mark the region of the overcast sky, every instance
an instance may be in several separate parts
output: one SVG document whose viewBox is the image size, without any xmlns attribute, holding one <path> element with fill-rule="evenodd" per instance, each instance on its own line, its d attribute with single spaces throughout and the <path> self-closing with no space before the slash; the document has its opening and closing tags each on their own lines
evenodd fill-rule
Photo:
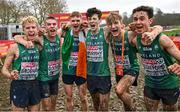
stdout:
<svg viewBox="0 0 180 112">
<path fill-rule="evenodd" d="M 162 12 L 167 13 L 171 13 L 173 12 L 180 13 L 180 0 L 65 0 L 67 1 L 68 9 L 69 12 L 75 11 L 86 12 L 87 9 L 92 7 L 96 7 L 101 10 L 104 11 L 108 11 L 119 10 L 120 13 L 127 12 L 129 16 L 130 15 L 133 9 L 141 5 L 146 5 L 151 6 L 155 8 L 160 8 Z"/>
</svg>

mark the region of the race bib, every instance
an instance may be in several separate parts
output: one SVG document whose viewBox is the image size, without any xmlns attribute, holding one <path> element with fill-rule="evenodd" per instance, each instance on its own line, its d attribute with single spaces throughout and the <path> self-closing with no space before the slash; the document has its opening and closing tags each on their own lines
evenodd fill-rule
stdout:
<svg viewBox="0 0 180 112">
<path fill-rule="evenodd" d="M 87 60 L 91 62 L 103 62 L 103 46 L 88 46 L 87 49 Z"/>
<path fill-rule="evenodd" d="M 144 66 L 145 74 L 149 76 L 163 76 L 167 74 L 169 74 L 169 73 L 166 66 L 165 62 L 163 58 L 158 58 L 160 59 L 142 59 L 142 62 Z"/>
<path fill-rule="evenodd" d="M 78 52 L 72 52 L 70 58 L 69 62 L 69 66 L 77 66 L 78 56 Z"/>
<path fill-rule="evenodd" d="M 32 80 L 36 79 L 36 78 L 38 75 L 38 70 L 39 66 L 38 62 L 22 62 L 21 65 L 20 75 L 20 79 L 25 80 Z"/>
<path fill-rule="evenodd" d="M 58 74 L 60 70 L 60 61 L 58 60 L 54 61 L 49 61 L 48 64 L 48 76 L 54 76 Z"/>
<path fill-rule="evenodd" d="M 121 56 L 115 56 L 116 66 L 115 64 L 116 71 L 116 75 L 123 76 L 123 67 L 122 60 Z"/>
<path fill-rule="evenodd" d="M 118 64 L 118 66 L 116 63 L 116 75 L 121 76 L 123 76 L 123 65 L 122 64 Z"/>
</svg>

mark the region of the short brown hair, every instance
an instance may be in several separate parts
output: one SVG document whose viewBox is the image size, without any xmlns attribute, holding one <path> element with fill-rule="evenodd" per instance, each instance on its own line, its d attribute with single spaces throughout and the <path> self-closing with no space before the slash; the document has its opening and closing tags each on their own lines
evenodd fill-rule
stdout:
<svg viewBox="0 0 180 112">
<path fill-rule="evenodd" d="M 57 21 L 55 17 L 49 16 L 45 18 L 45 21 L 51 19 L 56 20 Z"/>
<path fill-rule="evenodd" d="M 116 20 L 120 20 L 118 21 L 122 22 L 122 16 L 120 15 L 116 12 L 111 12 L 106 19 L 106 22 L 109 26 L 110 25 L 116 21 Z"/>
<path fill-rule="evenodd" d="M 101 10 L 100 10 L 95 7 L 91 8 L 89 8 L 86 13 L 86 17 L 88 18 L 94 16 L 92 15 L 97 14 L 99 19 L 101 19 L 102 14 Z"/>
<path fill-rule="evenodd" d="M 149 18 L 152 18 L 153 16 L 153 12 L 154 14 L 153 8 L 148 6 L 140 6 L 134 9 L 133 10 L 132 14 L 136 13 L 137 12 L 142 11 L 146 12 Z"/>
<path fill-rule="evenodd" d="M 75 11 L 71 13 L 69 17 L 69 18 L 76 17 L 82 17 L 81 13 L 77 11 Z"/>
</svg>

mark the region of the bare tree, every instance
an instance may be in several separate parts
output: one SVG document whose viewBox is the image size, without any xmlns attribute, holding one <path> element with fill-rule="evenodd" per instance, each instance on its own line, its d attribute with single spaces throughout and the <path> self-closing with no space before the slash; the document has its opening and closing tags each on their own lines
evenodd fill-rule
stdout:
<svg viewBox="0 0 180 112">
<path fill-rule="evenodd" d="M 10 5 L 9 5 L 7 0 L 1 0 L 0 3 L 0 10 L 1 14 L 0 12 L 0 18 L 1 24 L 5 24 L 9 23 L 10 19 L 10 13 L 11 15 L 10 9 Z"/>
<path fill-rule="evenodd" d="M 65 1 L 63 0 L 32 0 L 28 3 L 31 4 L 32 10 L 31 10 L 35 17 L 37 17 L 39 21 L 39 23 L 42 23 L 44 21 L 45 17 L 49 15 L 50 14 L 55 13 L 59 13 L 66 12 L 67 10 L 67 5 Z"/>
<path fill-rule="evenodd" d="M 11 22 L 16 23 L 14 22 L 19 22 L 20 19 L 25 16 L 29 15 L 33 15 L 38 18 L 40 24 L 41 23 L 44 21 L 45 17 L 52 13 L 59 13 L 66 12 L 67 10 L 67 5 L 65 1 L 66 0 L 27 0 L 0 0 L 0 23 L 3 24 L 7 24 Z"/>
</svg>

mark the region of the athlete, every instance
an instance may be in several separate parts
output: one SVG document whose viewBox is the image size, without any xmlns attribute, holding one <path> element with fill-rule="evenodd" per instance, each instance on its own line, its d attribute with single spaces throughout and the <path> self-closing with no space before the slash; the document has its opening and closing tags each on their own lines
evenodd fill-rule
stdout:
<svg viewBox="0 0 180 112">
<path fill-rule="evenodd" d="M 86 42 L 87 52 L 87 86 L 93 101 L 94 109 L 96 111 L 108 111 L 108 103 L 110 94 L 111 86 L 111 79 L 109 66 L 108 61 L 108 51 L 109 45 L 107 41 L 105 39 L 105 32 L 103 28 L 100 28 L 100 26 L 101 18 L 102 14 L 100 10 L 95 8 L 92 8 L 88 9 L 86 14 L 88 23 L 89 25 L 89 29 L 87 32 Z"/>
<path fill-rule="evenodd" d="M 131 42 L 135 37 L 136 34 L 132 31 L 128 31 L 124 30 L 124 25 L 122 22 L 122 18 L 119 14 L 115 13 L 110 13 L 110 14 L 106 19 L 107 26 L 109 31 L 109 35 L 107 36 L 107 40 L 109 41 L 114 59 L 115 63 L 116 78 L 117 84 L 116 89 L 116 93 L 118 96 L 123 102 L 125 110 L 128 111 L 137 110 L 132 102 L 132 99 L 129 92 L 129 88 L 131 85 L 136 86 L 137 86 L 137 80 L 139 73 L 139 67 L 137 58 L 136 53 L 136 48 L 132 46 L 132 42 Z M 145 41 L 151 41 L 153 37 L 154 35 L 158 35 L 161 31 L 162 33 L 162 27 L 160 26 L 155 26 L 151 32 L 147 32 L 143 34 L 144 36 Z M 149 34 L 153 35 L 153 36 L 149 36 L 145 34 Z"/>
<path fill-rule="evenodd" d="M 39 111 L 40 107 L 39 105 L 41 98 L 40 93 L 38 80 L 37 80 L 39 65 L 39 54 L 38 45 L 34 43 L 35 38 L 38 34 L 38 22 L 36 18 L 31 16 L 27 16 L 29 17 L 23 18 L 22 23 L 23 31 L 25 35 L 24 36 L 24 40 L 29 41 L 31 41 L 34 47 L 28 49 L 24 46 L 22 44 L 16 43 L 10 47 L 2 69 L 2 74 L 8 78 L 12 80 L 10 90 L 10 98 L 12 105 L 12 111 L 22 111 L 26 108 L 30 111 Z M 12 70 L 10 70 L 10 69 L 12 65 Z"/>
<path fill-rule="evenodd" d="M 80 13 L 76 11 L 75 11 L 71 13 L 70 18 L 70 22 L 69 27 L 67 26 L 63 28 L 64 42 L 62 46 L 62 53 L 63 69 L 63 73 L 62 78 L 64 85 L 64 89 L 66 97 L 66 110 L 69 111 L 73 111 L 73 85 L 74 83 L 77 85 L 78 89 L 78 93 L 80 98 L 81 104 L 81 111 L 87 111 L 87 95 L 86 97 L 87 86 L 86 79 L 87 75 L 86 71 L 87 73 L 86 57 L 85 37 L 85 36 L 83 32 L 81 31 L 82 23 L 82 17 Z"/>
<path fill-rule="evenodd" d="M 39 74 L 38 78 L 40 85 L 41 96 L 42 106 L 42 110 L 49 111 L 54 111 L 56 106 L 56 101 L 58 93 L 58 86 L 60 70 L 60 39 L 58 35 L 57 34 L 57 22 L 55 18 L 53 17 L 47 17 L 45 20 L 45 29 L 46 33 L 38 38 L 36 38 L 36 41 L 41 45 L 40 50 L 39 69 Z M 30 43 L 22 38 L 22 36 L 16 36 L 15 39 L 18 42 L 28 47 L 32 47 Z"/>
<path fill-rule="evenodd" d="M 134 9 L 132 14 L 133 16 L 133 20 L 135 27 L 135 32 L 137 33 L 137 37 L 133 41 L 134 45 L 136 46 L 141 57 L 143 68 L 144 66 L 145 77 L 144 96 L 144 100 L 146 107 L 148 111 L 157 111 L 159 102 L 162 101 L 163 106 L 163 110 L 168 111 L 176 111 L 177 109 L 177 102 L 179 95 L 179 87 L 178 76 L 174 73 L 179 73 L 174 69 L 176 66 L 175 59 L 180 62 L 180 52 L 173 42 L 170 38 L 163 34 L 159 34 L 152 42 L 146 43 L 142 37 L 142 34 L 145 32 L 151 31 L 150 25 L 152 24 L 153 20 L 153 10 L 151 7 L 145 6 L 141 6 Z M 171 70 L 168 70 L 168 66 L 169 68 Z"/>
</svg>

